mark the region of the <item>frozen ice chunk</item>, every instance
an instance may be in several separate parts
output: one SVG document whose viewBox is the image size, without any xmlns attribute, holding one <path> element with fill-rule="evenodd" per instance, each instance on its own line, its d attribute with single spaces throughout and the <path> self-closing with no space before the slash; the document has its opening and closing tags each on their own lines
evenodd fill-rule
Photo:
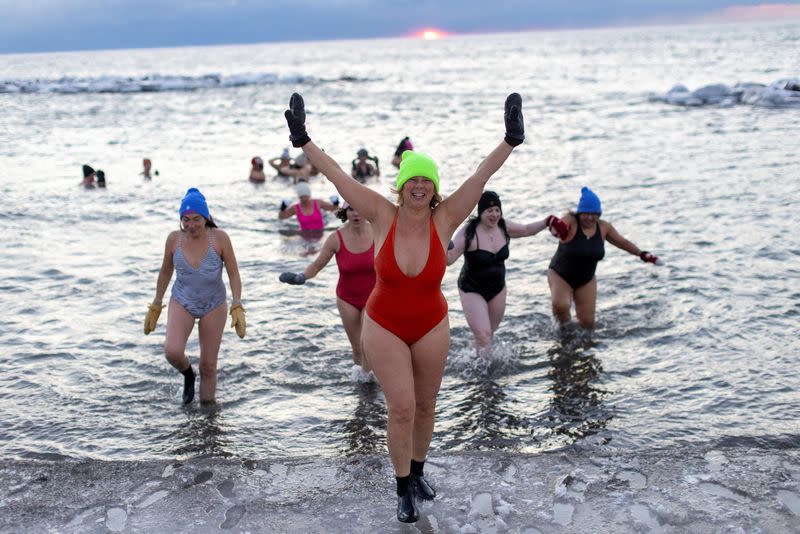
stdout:
<svg viewBox="0 0 800 534">
<path fill-rule="evenodd" d="M 125 510 L 116 507 L 114 508 L 110 508 L 107 512 L 106 522 L 106 527 L 113 532 L 120 532 L 124 529 L 127 518 L 127 514 Z"/>
<path fill-rule="evenodd" d="M 474 495 L 472 499 L 471 506 L 468 518 L 473 519 L 477 517 L 490 517 L 494 516 L 494 513 L 492 505 L 492 495 L 489 493 L 479 493 Z"/>
</svg>

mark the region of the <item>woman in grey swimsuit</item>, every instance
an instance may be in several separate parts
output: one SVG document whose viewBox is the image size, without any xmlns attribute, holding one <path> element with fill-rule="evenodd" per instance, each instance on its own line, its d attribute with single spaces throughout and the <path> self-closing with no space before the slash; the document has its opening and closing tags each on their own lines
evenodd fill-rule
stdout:
<svg viewBox="0 0 800 534">
<path fill-rule="evenodd" d="M 222 279 L 223 263 L 229 278 L 233 300 L 231 308 L 232 324 L 240 338 L 244 338 L 246 325 L 241 299 L 241 282 L 234 252 L 228 235 L 217 227 L 210 215 L 205 198 L 195 187 L 187 191 L 180 208 L 180 230 L 171 232 L 166 241 L 165 252 L 158 278 L 155 299 L 148 309 L 143 332 L 148 335 L 154 329 L 162 308 L 162 300 L 174 272 L 178 272 L 171 293 L 166 330 L 165 355 L 169 363 L 184 375 L 183 403 L 188 404 L 193 400 L 195 375 L 185 351 L 187 340 L 194 326 L 195 320 L 199 318 L 200 361 L 200 402 L 213 402 L 215 398 L 217 359 L 227 312 L 226 292 Z"/>
</svg>

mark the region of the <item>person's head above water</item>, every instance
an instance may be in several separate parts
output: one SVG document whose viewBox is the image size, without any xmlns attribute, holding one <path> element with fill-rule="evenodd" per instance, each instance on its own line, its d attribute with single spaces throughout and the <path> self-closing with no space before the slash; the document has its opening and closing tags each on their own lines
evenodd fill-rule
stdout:
<svg viewBox="0 0 800 534">
<path fill-rule="evenodd" d="M 202 216 L 208 221 L 210 218 L 209 210 L 204 195 L 196 188 L 190 188 L 187 191 L 180 205 L 179 213 L 181 218 L 185 215 L 196 213 Z"/>
<path fill-rule="evenodd" d="M 311 193 L 310 187 L 307 182 L 302 181 L 297 183 L 296 188 L 297 197 L 301 198 L 305 196 L 310 198 Z"/>
<path fill-rule="evenodd" d="M 587 187 L 583 186 L 581 190 L 581 196 L 577 208 L 576 213 L 591 213 L 600 215 L 602 212 L 602 206 L 599 197 L 591 190 Z"/>
<path fill-rule="evenodd" d="M 369 157 L 369 153 L 368 152 L 365 148 L 362 148 L 357 151 L 357 156 L 360 158 L 367 158 Z"/>
<path fill-rule="evenodd" d="M 95 170 L 90 166 L 86 164 L 85 163 L 82 167 L 82 171 L 84 179 L 88 178 L 89 177 L 94 174 L 95 174 Z"/>
<path fill-rule="evenodd" d="M 500 199 L 498 194 L 493 191 L 488 190 L 484 191 L 480 198 L 477 206 L 479 218 L 483 211 L 491 207 L 498 207 L 502 216 L 502 207 Z"/>
<path fill-rule="evenodd" d="M 403 152 L 396 183 L 396 191 L 401 191 L 404 184 L 410 179 L 414 177 L 420 177 L 425 178 L 433 182 L 435 188 L 435 192 L 439 193 L 439 179 L 438 170 L 436 164 L 432 158 L 424 153 L 408 150 Z"/>
</svg>

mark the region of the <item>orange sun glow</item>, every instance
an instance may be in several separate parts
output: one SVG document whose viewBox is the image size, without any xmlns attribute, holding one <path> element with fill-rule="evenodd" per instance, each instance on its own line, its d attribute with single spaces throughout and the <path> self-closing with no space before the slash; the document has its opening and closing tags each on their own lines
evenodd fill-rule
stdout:
<svg viewBox="0 0 800 534">
<path fill-rule="evenodd" d="M 444 31 L 439 29 L 433 28 L 426 28 L 416 32 L 415 36 L 416 36 L 424 40 L 435 40 L 440 39 L 446 36 L 448 34 Z"/>
</svg>

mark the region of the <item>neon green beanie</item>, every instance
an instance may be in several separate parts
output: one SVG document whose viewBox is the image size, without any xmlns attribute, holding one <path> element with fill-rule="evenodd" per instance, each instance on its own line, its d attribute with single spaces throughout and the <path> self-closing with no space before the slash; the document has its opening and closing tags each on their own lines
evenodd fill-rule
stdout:
<svg viewBox="0 0 800 534">
<path fill-rule="evenodd" d="M 410 150 L 403 152 L 396 183 L 396 188 L 399 192 L 405 183 L 411 178 L 416 177 L 422 177 L 431 180 L 434 184 L 437 194 L 439 190 L 439 177 L 437 167 L 435 163 L 431 157 L 423 153 Z"/>
</svg>

